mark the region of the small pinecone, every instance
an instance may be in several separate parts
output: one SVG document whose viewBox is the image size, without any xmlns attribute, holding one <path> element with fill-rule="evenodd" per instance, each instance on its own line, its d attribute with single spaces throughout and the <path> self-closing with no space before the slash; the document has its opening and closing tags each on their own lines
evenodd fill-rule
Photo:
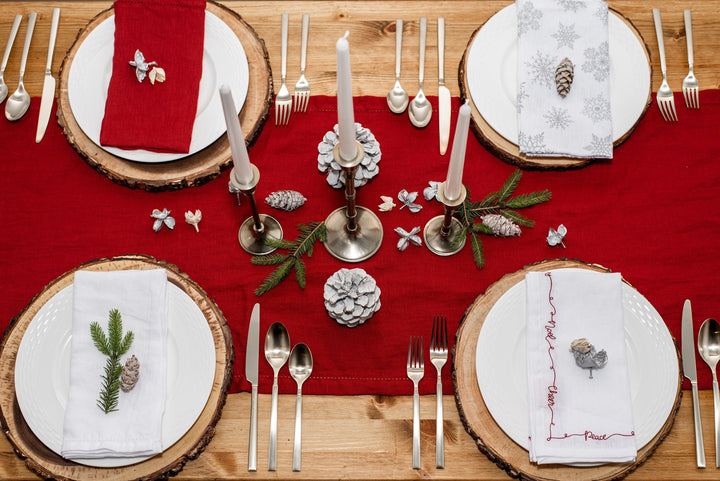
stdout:
<svg viewBox="0 0 720 481">
<path fill-rule="evenodd" d="M 522 235 L 520 227 L 509 219 L 499 214 L 489 214 L 481 217 L 483 224 L 492 229 L 493 233 L 497 236 L 505 237 L 518 236 Z"/>
<path fill-rule="evenodd" d="M 306 198 L 299 192 L 291 190 L 282 190 L 271 193 L 265 200 L 268 205 L 274 208 L 288 212 L 296 209 L 302 206 L 306 202 Z"/>
<path fill-rule="evenodd" d="M 123 392 L 128 392 L 133 389 L 139 378 L 140 365 L 135 355 L 132 355 L 126 362 L 120 377 L 120 386 Z"/>
<path fill-rule="evenodd" d="M 555 79 L 557 91 L 560 96 L 564 98 L 569 93 L 574 77 L 574 66 L 568 58 L 564 58 L 556 68 Z"/>
</svg>

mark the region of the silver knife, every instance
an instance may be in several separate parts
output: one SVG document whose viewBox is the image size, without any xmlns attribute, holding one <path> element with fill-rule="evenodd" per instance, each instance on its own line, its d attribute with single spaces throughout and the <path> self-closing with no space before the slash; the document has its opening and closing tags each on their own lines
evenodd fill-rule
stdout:
<svg viewBox="0 0 720 481">
<path fill-rule="evenodd" d="M 259 303 L 256 303 L 253 308 L 248 331 L 246 351 L 245 376 L 252 386 L 251 397 L 250 429 L 249 434 L 248 463 L 248 471 L 257 471 L 257 413 L 258 385 L 259 341 L 259 329 L 260 307 Z"/>
<path fill-rule="evenodd" d="M 60 8 L 53 9 L 49 42 L 47 63 L 39 113 L 35 142 L 38 143 L 43 139 L 48 123 L 55 95 L 55 90 L 56 82 L 52 74 L 52 64 L 59 22 Z"/>
<path fill-rule="evenodd" d="M 698 468 L 705 468 L 706 464 L 704 450 L 704 445 L 701 420 L 700 416 L 695 355 L 695 342 L 694 337 L 692 313 L 690 300 L 685 300 L 682 315 L 682 359 L 684 376 L 690 380 L 692 389 L 696 450 L 697 464 Z"/>
<path fill-rule="evenodd" d="M 439 104 L 438 110 L 439 116 L 439 133 L 440 155 L 446 154 L 449 139 L 450 123 L 450 109 L 451 95 L 449 89 L 445 86 L 444 75 L 444 50 L 445 28 L 445 21 L 443 17 L 437 19 L 438 45 L 438 63 L 439 73 L 438 82 L 439 86 L 438 90 Z"/>
</svg>

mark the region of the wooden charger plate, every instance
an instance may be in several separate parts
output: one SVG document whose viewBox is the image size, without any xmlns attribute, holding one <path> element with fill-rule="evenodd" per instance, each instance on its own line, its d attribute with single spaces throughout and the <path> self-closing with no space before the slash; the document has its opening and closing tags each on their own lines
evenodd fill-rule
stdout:
<svg viewBox="0 0 720 481">
<path fill-rule="evenodd" d="M 636 461 L 631 464 L 606 464 L 590 467 L 576 467 L 561 465 L 540 465 L 530 462 L 528 451 L 513 441 L 494 420 L 483 400 L 477 380 L 476 367 L 476 352 L 478 337 L 487 315 L 498 300 L 510 288 L 524 279 L 527 272 L 566 268 L 580 268 L 604 272 L 610 271 L 600 266 L 569 259 L 555 259 L 532 264 L 516 272 L 506 275 L 489 287 L 485 293 L 479 296 L 467 310 L 456 335 L 456 342 L 453 349 L 452 376 L 457 408 L 465 429 L 482 452 L 512 477 L 528 480 L 617 480 L 626 476 L 646 460 L 669 433 L 680 405 L 682 393 L 682 369 L 678 368 L 679 373 L 674 403 L 669 416 L 657 434 L 643 447 L 638 450 Z M 673 339 L 678 359 L 677 342 Z"/>
<path fill-rule="evenodd" d="M 468 54 L 476 36 L 484 24 L 474 31 L 469 40 L 459 66 L 458 77 L 461 100 L 470 99 L 469 104 L 471 108 L 471 130 L 483 146 L 500 160 L 527 170 L 567 170 L 583 168 L 593 163 L 598 159 L 582 159 L 566 157 L 529 157 L 519 152 L 519 147 L 501 135 L 488 124 L 476 107 L 469 92 L 466 63 Z M 650 70 L 650 77 L 652 80 L 652 65 L 647 44 L 631 20 L 621 14 L 617 10 L 610 8 L 610 12 L 614 14 L 628 26 L 643 46 Z M 650 87 L 644 107 L 635 124 L 619 138 L 613 142 L 614 149 L 618 147 L 631 135 L 646 112 L 651 102 L 651 93 L 652 87 Z"/>
<path fill-rule="evenodd" d="M 69 143 L 91 167 L 114 182 L 133 189 L 138 188 L 149 191 L 175 190 L 204 184 L 220 176 L 221 172 L 232 165 L 232 157 L 227 135 L 223 135 L 209 146 L 193 155 L 175 161 L 158 163 L 145 163 L 135 162 L 118 157 L 104 150 L 85 135 L 73 115 L 70 105 L 68 91 L 68 81 L 71 65 L 79 47 L 91 31 L 115 13 L 112 7 L 97 14 L 79 34 L 64 59 L 60 68 L 57 118 Z M 248 60 L 249 76 L 248 94 L 239 117 L 247 145 L 253 145 L 268 118 L 273 89 L 272 77 L 268 54 L 263 41 L 249 25 L 235 12 L 211 0 L 207 0 L 206 9 L 226 23 L 240 40 Z"/>
<path fill-rule="evenodd" d="M 200 287 L 173 265 L 144 255 L 127 255 L 108 259 L 95 260 L 82 265 L 62 275 L 46 286 L 9 325 L 0 344 L 0 425 L 18 456 L 25 460 L 27 467 L 43 478 L 61 480 L 96 479 L 125 481 L 139 479 L 165 479 L 180 472 L 187 461 L 197 458 L 214 436 L 215 427 L 220 417 L 232 379 L 232 369 L 234 354 L 231 334 L 222 312 Z M 168 280 L 184 291 L 198 306 L 207 320 L 214 340 L 216 355 L 216 368 L 211 393 L 203 410 L 196 421 L 183 437 L 162 453 L 140 463 L 116 468 L 99 468 L 82 465 L 63 458 L 45 446 L 32 432 L 23 417 L 15 393 L 15 364 L 19 345 L 28 326 L 42 306 L 56 294 L 73 282 L 74 272 L 78 270 L 104 271 L 165 268 L 167 272 Z"/>
</svg>

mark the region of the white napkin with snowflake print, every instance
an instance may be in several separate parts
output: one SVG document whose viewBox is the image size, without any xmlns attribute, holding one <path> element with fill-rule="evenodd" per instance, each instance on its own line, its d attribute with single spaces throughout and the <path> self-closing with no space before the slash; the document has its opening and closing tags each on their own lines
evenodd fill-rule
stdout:
<svg viewBox="0 0 720 481">
<path fill-rule="evenodd" d="M 529 459 L 539 464 L 569 464 L 578 465 L 609 462 L 624 463 L 635 461 L 637 453 L 625 342 L 621 276 L 617 273 L 604 273 L 581 269 L 558 269 L 546 272 L 529 272 L 525 277 L 527 289 L 526 331 L 529 425 Z M 571 351 L 571 346 L 581 339 L 587 341 L 576 351 Z M 604 358 L 606 362 L 602 368 L 589 369 L 601 364 Z"/>
<path fill-rule="evenodd" d="M 518 142 L 520 152 L 532 157 L 612 158 L 613 148 L 610 100 L 608 22 L 608 8 L 606 2 L 598 0 L 517 0 L 518 56 L 517 92 Z M 574 66 L 574 78 L 569 93 L 563 98 L 557 92 L 555 80 L 556 67 L 567 57 Z"/>
</svg>

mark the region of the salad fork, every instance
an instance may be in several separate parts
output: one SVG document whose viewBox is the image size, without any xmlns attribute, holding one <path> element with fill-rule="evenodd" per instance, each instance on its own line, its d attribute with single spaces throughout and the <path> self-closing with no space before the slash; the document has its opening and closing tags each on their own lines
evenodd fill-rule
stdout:
<svg viewBox="0 0 720 481">
<path fill-rule="evenodd" d="M 693 40 L 691 18 L 691 11 L 687 8 L 684 12 L 684 18 L 686 33 L 688 56 L 689 72 L 683 81 L 682 88 L 686 106 L 688 108 L 692 108 L 699 109 L 699 85 L 698 81 L 694 75 L 693 68 L 694 61 L 693 48 Z"/>
<path fill-rule="evenodd" d="M 659 51 L 661 66 L 661 71 L 663 80 L 657 92 L 656 97 L 659 109 L 665 121 L 678 121 L 674 102 L 674 95 L 667 82 L 666 65 L 665 53 L 661 19 L 660 10 L 657 8 L 653 8 L 653 15 Z"/>
<path fill-rule="evenodd" d="M 283 13 L 281 17 L 281 86 L 275 98 L 275 117 L 276 125 L 287 125 L 289 121 L 291 110 L 292 98 L 286 85 L 287 42 L 288 40 L 288 13 Z"/>
<path fill-rule="evenodd" d="M 418 383 L 423 378 L 424 372 L 423 343 L 422 337 L 411 337 L 409 345 L 407 368 L 407 372 L 408 378 L 414 383 L 413 404 L 413 469 L 420 469 L 420 427 L 419 398 Z"/>
<path fill-rule="evenodd" d="M 305 112 L 308 106 L 310 94 L 310 87 L 305 75 L 307 47 L 309 20 L 309 14 L 303 14 L 302 19 L 301 48 L 301 74 L 299 79 L 295 86 L 294 95 L 294 112 Z"/>
<path fill-rule="evenodd" d="M 430 348 L 429 352 L 430 356 L 430 360 L 437 370 L 436 393 L 436 468 L 444 468 L 444 442 L 443 421 L 444 423 L 442 392 L 442 383 L 441 372 L 443 367 L 447 361 L 448 357 L 447 326 L 447 321 L 445 316 L 434 316 Z"/>
</svg>

